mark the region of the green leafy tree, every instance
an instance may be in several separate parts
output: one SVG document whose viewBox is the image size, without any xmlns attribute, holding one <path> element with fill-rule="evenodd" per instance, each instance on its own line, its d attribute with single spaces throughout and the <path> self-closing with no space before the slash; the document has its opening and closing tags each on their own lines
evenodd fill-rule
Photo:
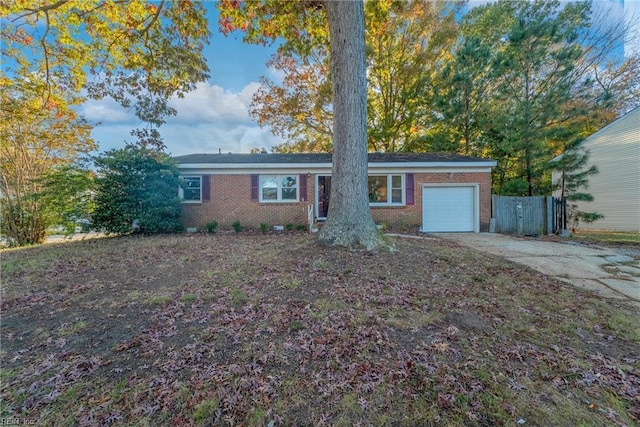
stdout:
<svg viewBox="0 0 640 427">
<path fill-rule="evenodd" d="M 66 166 L 74 163 L 78 157 L 97 148 L 90 136 L 91 127 L 69 107 L 64 98 L 51 96 L 44 100 L 41 95 L 45 89 L 42 81 L 27 78 L 14 81 L 1 78 L 0 103 L 0 183 L 1 231 L 14 245 L 24 245 L 42 243 L 50 226 L 59 225 L 63 215 L 56 204 L 50 203 L 54 198 L 64 199 L 65 184 L 59 187 L 45 179 L 54 173 L 62 173 Z"/>
<path fill-rule="evenodd" d="M 182 229 L 180 221 L 182 211 L 178 191 L 180 183 L 177 167 L 169 156 L 157 150 L 129 145 L 123 149 L 111 150 L 95 158 L 95 163 L 98 168 L 94 201 L 95 206 L 92 218 L 92 226 L 96 229 L 111 234 L 125 234 L 133 232 L 150 233 L 175 232 Z"/>
<path fill-rule="evenodd" d="M 1 147 L 2 232 L 19 244 L 39 243 L 43 240 L 48 227 L 62 219 L 55 209 L 63 207 L 58 203 L 45 203 L 43 197 L 52 192 L 43 185 L 56 183 L 80 155 L 96 148 L 90 137 L 91 126 L 74 112 L 74 108 L 89 98 L 112 97 L 124 107 L 132 109 L 145 125 L 144 129 L 134 131 L 143 146 L 164 146 L 157 130 L 167 115 L 176 114 L 167 101 L 173 96 L 182 96 L 209 76 L 202 50 L 210 35 L 203 5 L 189 0 L 149 2 L 138 0 L 62 0 L 51 2 L 22 0 L 0 2 L 0 46 L 1 56 L 0 85 L 2 90 Z M 77 184 L 76 173 L 67 177 Z"/>
<path fill-rule="evenodd" d="M 74 94 L 76 103 L 84 100 L 83 89 L 92 98 L 111 97 L 127 108 L 131 108 L 144 123 L 154 126 L 162 124 L 166 115 L 176 113 L 168 105 L 168 100 L 172 95 L 182 96 L 208 77 L 208 69 L 201 50 L 210 35 L 203 5 L 189 0 L 149 2 L 138 0 L 113 1 L 103 0 L 62 0 L 54 2 L 25 0 L 13 2 L 1 2 L 3 73 L 10 78 L 32 75 L 46 82 L 42 95 L 46 99 L 60 92 Z"/>
<path fill-rule="evenodd" d="M 438 71 L 449 62 L 458 31 L 455 19 L 457 7 L 453 2 L 439 0 L 435 1 L 412 0 L 387 2 L 365 1 L 366 15 L 367 69 L 368 91 L 368 141 L 370 150 L 386 152 L 407 151 L 425 151 L 433 137 L 434 117 L 434 95 L 436 87 L 440 85 Z"/>
<path fill-rule="evenodd" d="M 41 179 L 43 191 L 37 195 L 42 204 L 42 210 L 49 213 L 52 217 L 52 222 L 56 227 L 60 227 L 63 234 L 68 235 L 74 234 L 79 226 L 81 231 L 88 232 L 90 227 L 89 220 L 94 209 L 93 195 L 95 173 L 82 162 L 78 162 L 70 165 L 66 164 L 55 168 Z"/>
<path fill-rule="evenodd" d="M 365 25 L 368 91 L 367 123 L 368 129 L 368 149 L 372 151 L 391 151 L 423 150 L 423 142 L 429 133 L 433 119 L 432 97 L 437 81 L 437 70 L 446 62 L 457 33 L 454 17 L 456 8 L 451 2 L 414 0 L 389 2 L 365 1 Z M 282 82 L 275 82 L 265 77 L 261 79 L 262 87 L 254 96 L 251 112 L 261 126 L 269 126 L 274 134 L 284 137 L 288 141 L 274 149 L 279 152 L 331 152 L 331 144 L 333 112 L 329 66 L 329 41 L 327 37 L 317 37 L 308 40 L 313 45 L 285 44 L 268 64 L 284 75 Z M 328 27 L 326 21 L 321 28 Z"/>
</svg>

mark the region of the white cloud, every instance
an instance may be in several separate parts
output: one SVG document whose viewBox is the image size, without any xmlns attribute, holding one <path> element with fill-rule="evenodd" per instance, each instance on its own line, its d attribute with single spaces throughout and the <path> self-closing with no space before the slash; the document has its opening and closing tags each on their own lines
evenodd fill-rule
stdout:
<svg viewBox="0 0 640 427">
<path fill-rule="evenodd" d="M 248 111 L 253 95 L 259 87 L 259 83 L 251 82 L 244 87 L 241 91 L 236 93 L 225 89 L 219 86 L 206 83 L 200 83 L 195 90 L 187 94 L 182 98 L 175 98 L 170 101 L 170 105 L 178 111 L 178 115 L 168 119 L 166 123 L 190 123 L 213 122 L 245 122 L 250 119 Z"/>
<path fill-rule="evenodd" d="M 281 84 L 286 76 L 284 72 L 284 71 L 278 69 L 272 66 L 271 66 L 267 68 L 267 70 L 266 77 L 273 82 L 277 84 Z"/>
<path fill-rule="evenodd" d="M 159 129 L 167 147 L 167 151 L 173 155 L 180 155 L 192 153 L 216 153 L 220 150 L 224 152 L 247 153 L 253 148 L 270 148 L 283 142 L 280 138 L 273 136 L 268 129 L 262 129 L 249 117 L 248 110 L 253 95 L 259 87 L 259 83 L 251 82 L 238 92 L 229 91 L 218 86 L 205 83 L 199 84 L 196 90 L 187 94 L 184 98 L 171 100 L 171 106 L 177 109 L 178 115 L 167 118 L 166 123 Z M 130 136 L 131 129 L 143 126 L 132 114 L 122 114 L 122 110 L 114 101 L 104 100 L 88 103 L 83 106 L 83 115 L 92 121 L 102 121 L 103 125 L 97 126 L 93 132 L 93 137 L 100 145 L 100 151 L 123 147 L 125 141 L 133 142 L 134 138 Z"/>
<path fill-rule="evenodd" d="M 91 123 L 135 123 L 139 121 L 132 112 L 127 111 L 111 98 L 106 98 L 101 100 L 89 100 L 82 105 L 79 110 L 80 114 Z"/>
<path fill-rule="evenodd" d="M 220 152 L 247 153 L 253 148 L 265 148 L 269 149 L 273 146 L 283 142 L 272 135 L 268 130 L 259 128 L 256 124 L 245 125 L 241 124 L 224 127 L 213 124 L 202 124 L 197 126 L 182 125 L 169 127 L 161 130 L 167 147 L 167 151 L 174 155 L 180 155 L 194 153 L 216 153 Z"/>
</svg>

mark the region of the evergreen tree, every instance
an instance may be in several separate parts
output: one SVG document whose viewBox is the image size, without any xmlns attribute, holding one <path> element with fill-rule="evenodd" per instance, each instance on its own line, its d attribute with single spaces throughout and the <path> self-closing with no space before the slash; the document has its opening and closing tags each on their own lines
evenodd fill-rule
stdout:
<svg viewBox="0 0 640 427">
<path fill-rule="evenodd" d="M 127 145 L 124 149 L 111 150 L 95 158 L 99 176 L 96 180 L 95 210 L 92 217 L 93 228 L 111 234 L 124 234 L 133 232 L 150 233 L 173 232 L 182 230 L 180 220 L 182 212 L 178 191 L 180 184 L 178 171 L 172 159 L 167 155 L 156 150 Z"/>
<path fill-rule="evenodd" d="M 582 54 L 580 46 L 576 43 L 578 30 L 587 26 L 589 9 L 588 4 L 568 4 L 560 11 L 558 2 L 544 1 L 521 1 L 513 3 L 515 18 L 506 35 L 504 45 L 496 53 L 493 68 L 499 79 L 496 95 L 500 101 L 502 114 L 497 117 L 497 126 L 505 138 L 509 155 L 517 161 L 517 167 L 508 181 L 503 184 L 506 193 L 529 195 L 548 193 L 549 185 L 545 183 L 544 166 L 553 155 L 553 147 L 548 133 L 558 117 L 560 107 L 570 100 L 574 63 Z"/>
<path fill-rule="evenodd" d="M 471 35 L 462 39 L 456 48 L 453 59 L 444 66 L 439 77 L 439 84 L 434 87 L 435 93 L 436 107 L 442 116 L 439 128 L 438 142 L 434 148 L 438 151 L 456 151 L 465 155 L 484 156 L 488 154 L 484 146 L 483 132 L 488 121 L 491 102 L 491 91 L 494 85 L 494 81 L 490 76 L 492 55 L 490 47 L 479 38 Z"/>
<path fill-rule="evenodd" d="M 575 230 L 581 222 L 589 223 L 605 217 L 597 212 L 586 212 L 579 209 L 578 202 L 590 202 L 594 200 L 593 196 L 587 192 L 589 177 L 597 174 L 599 169 L 594 165 L 588 166 L 589 152 L 583 148 L 583 143 L 584 139 L 576 139 L 567 147 L 563 154 L 556 159 L 553 163 L 554 167 L 559 173 L 559 177 L 556 183 L 554 183 L 556 188 L 560 190 L 560 197 L 567 199 L 567 204 L 569 224 L 570 229 Z"/>
<path fill-rule="evenodd" d="M 446 84 L 441 90 L 438 107 L 443 119 L 443 136 L 462 153 L 469 152 L 496 159 L 498 163 L 494 171 L 493 189 L 496 194 L 515 195 L 549 194 L 552 186 L 550 160 L 563 152 L 563 147 L 578 137 L 585 137 L 612 121 L 619 114 L 637 105 L 637 94 L 640 71 L 637 55 L 616 61 L 614 49 L 623 41 L 625 27 L 591 14 L 591 2 L 564 3 L 554 0 L 501 0 L 474 8 L 464 17 L 461 26 L 461 40 L 456 48 L 454 66 L 444 68 L 443 82 L 456 89 L 450 91 Z M 474 38 L 482 41 L 465 62 L 460 60 Z M 489 51 L 488 63 L 482 60 L 485 46 Z M 466 131 L 471 145 L 461 144 Z M 484 89 L 484 97 L 475 95 L 470 89 L 479 92 Z"/>
</svg>

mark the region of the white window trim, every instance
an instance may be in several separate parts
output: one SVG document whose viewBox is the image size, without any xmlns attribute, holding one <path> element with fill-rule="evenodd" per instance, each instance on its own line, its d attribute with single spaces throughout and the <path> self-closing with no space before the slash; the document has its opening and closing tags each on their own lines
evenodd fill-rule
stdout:
<svg viewBox="0 0 640 427">
<path fill-rule="evenodd" d="M 387 178 L 387 202 L 369 202 L 369 206 L 374 207 L 401 206 L 406 206 L 406 174 L 402 173 L 378 174 L 373 173 L 367 175 L 367 179 L 374 176 Z M 392 176 L 401 176 L 401 202 L 392 202 Z"/>
<path fill-rule="evenodd" d="M 200 183 L 199 190 L 200 194 L 199 195 L 199 199 L 197 200 L 184 200 L 184 190 L 181 185 L 179 188 L 179 196 L 181 200 L 181 203 L 189 204 L 198 203 L 202 203 L 202 176 L 200 175 L 181 175 L 180 177 L 181 179 L 190 178 L 198 178 Z"/>
<path fill-rule="evenodd" d="M 299 175 L 295 174 L 261 174 L 258 178 L 258 187 L 259 203 L 295 203 L 299 202 L 300 194 L 300 179 Z M 263 178 L 268 176 L 269 177 L 276 177 L 277 187 L 276 191 L 277 197 L 276 199 L 263 199 Z M 295 178 L 296 186 L 290 188 L 295 188 L 296 194 L 296 199 L 282 199 L 282 180 L 287 177 Z"/>
</svg>

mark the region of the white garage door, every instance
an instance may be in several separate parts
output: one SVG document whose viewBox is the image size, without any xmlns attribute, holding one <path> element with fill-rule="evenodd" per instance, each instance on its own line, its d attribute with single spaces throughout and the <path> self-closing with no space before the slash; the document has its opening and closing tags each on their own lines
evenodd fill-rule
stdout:
<svg viewBox="0 0 640 427">
<path fill-rule="evenodd" d="M 475 187 L 451 186 L 444 187 L 423 187 L 422 194 L 422 224 L 422 232 L 475 232 Z"/>
</svg>

